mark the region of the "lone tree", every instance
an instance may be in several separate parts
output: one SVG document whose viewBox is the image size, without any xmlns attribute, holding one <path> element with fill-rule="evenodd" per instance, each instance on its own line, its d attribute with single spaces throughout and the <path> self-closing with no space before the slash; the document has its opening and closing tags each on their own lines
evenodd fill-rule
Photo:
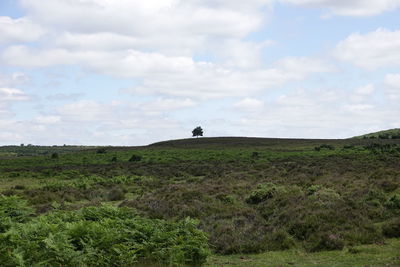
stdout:
<svg viewBox="0 0 400 267">
<path fill-rule="evenodd" d="M 193 137 L 203 136 L 203 129 L 199 126 L 197 127 L 192 131 Z"/>
</svg>

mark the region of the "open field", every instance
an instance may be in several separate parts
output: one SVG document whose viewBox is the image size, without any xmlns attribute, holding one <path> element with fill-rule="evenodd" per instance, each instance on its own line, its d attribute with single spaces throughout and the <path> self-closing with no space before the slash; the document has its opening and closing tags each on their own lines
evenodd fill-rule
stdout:
<svg viewBox="0 0 400 267">
<path fill-rule="evenodd" d="M 44 261 L 52 259 L 51 263 L 66 266 L 85 265 L 95 253 L 104 253 L 104 259 L 98 259 L 98 266 L 144 264 L 149 262 L 175 265 L 204 263 L 211 250 L 207 263 L 212 266 L 270 266 L 268 262 L 281 266 L 289 265 L 300 266 L 396 266 L 399 243 L 395 238 L 400 238 L 400 139 L 365 139 L 319 140 L 246 138 L 201 138 L 163 142 L 143 147 L 0 147 L 0 189 L 4 205 L 0 225 L 4 250 L 0 250 L 0 259 L 12 266 L 16 263 L 33 264 L 42 256 Z M 162 227 L 170 236 L 146 235 L 147 244 L 154 244 L 138 250 L 141 241 L 127 242 L 133 238 L 129 233 L 118 240 L 111 238 L 119 233 L 110 234 L 108 242 L 95 243 L 91 234 L 84 243 L 75 235 L 78 225 L 96 224 L 99 236 L 109 236 L 104 230 L 111 224 L 132 231 Z M 32 255 L 32 249 L 23 246 L 30 234 L 41 229 L 44 225 L 57 225 L 62 231 L 64 243 L 54 245 L 45 233 L 37 246 L 50 252 L 45 255 Z M 77 262 L 62 255 L 68 247 L 69 254 L 79 255 Z M 186 233 L 184 240 L 168 243 L 169 236 L 179 239 L 182 231 Z M 85 237 L 90 228 L 81 227 L 79 231 Z M 21 234 L 22 229 L 30 229 L 34 232 Z M 135 225 L 129 224 L 131 220 L 137 221 Z M 71 221 L 67 217 L 76 218 Z"/>
</svg>

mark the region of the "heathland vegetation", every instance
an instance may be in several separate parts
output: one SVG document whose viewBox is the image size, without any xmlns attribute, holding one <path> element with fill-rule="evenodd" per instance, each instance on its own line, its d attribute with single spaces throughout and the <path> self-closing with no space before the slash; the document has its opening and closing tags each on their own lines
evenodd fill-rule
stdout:
<svg viewBox="0 0 400 267">
<path fill-rule="evenodd" d="M 343 140 L 313 140 L 246 138 L 199 138 L 162 142 L 143 147 L 49 147 L 21 146 L 0 148 L 0 261 L 3 266 L 96 266 L 203 265 L 263 266 L 263 262 L 276 258 L 270 265 L 298 264 L 305 267 L 317 261 L 329 267 L 329 260 L 338 255 L 354 266 L 372 264 L 399 265 L 400 211 L 400 138 L 381 138 L 355 138 Z"/>
</svg>

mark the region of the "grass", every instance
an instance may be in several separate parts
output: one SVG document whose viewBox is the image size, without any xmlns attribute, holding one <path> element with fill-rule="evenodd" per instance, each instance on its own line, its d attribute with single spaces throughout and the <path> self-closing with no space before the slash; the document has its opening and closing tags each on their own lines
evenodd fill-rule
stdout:
<svg viewBox="0 0 400 267">
<path fill-rule="evenodd" d="M 350 249 L 346 249 L 342 251 L 327 251 L 315 253 L 309 253 L 299 250 L 291 250 L 287 251 L 271 252 L 253 255 L 243 255 L 243 254 L 227 256 L 220 256 L 214 255 L 209 258 L 206 266 L 219 266 L 230 267 L 251 266 L 255 267 L 280 266 L 296 266 L 300 267 L 315 266 L 338 267 L 346 267 L 350 266 L 354 267 L 377 266 L 400 266 L 400 239 L 388 240 L 386 244 L 357 246 Z"/>
</svg>

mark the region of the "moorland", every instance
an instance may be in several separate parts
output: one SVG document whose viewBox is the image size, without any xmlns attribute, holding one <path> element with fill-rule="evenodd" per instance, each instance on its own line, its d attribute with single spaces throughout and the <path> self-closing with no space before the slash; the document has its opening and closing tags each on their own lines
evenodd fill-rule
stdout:
<svg viewBox="0 0 400 267">
<path fill-rule="evenodd" d="M 0 146 L 0 261 L 2 266 L 180 266 L 184 265 L 237 266 L 399 266 L 400 260 L 400 139 L 386 133 L 339 140 L 249 138 L 241 137 L 201 138 L 167 141 L 139 147 L 13 146 Z"/>
</svg>

